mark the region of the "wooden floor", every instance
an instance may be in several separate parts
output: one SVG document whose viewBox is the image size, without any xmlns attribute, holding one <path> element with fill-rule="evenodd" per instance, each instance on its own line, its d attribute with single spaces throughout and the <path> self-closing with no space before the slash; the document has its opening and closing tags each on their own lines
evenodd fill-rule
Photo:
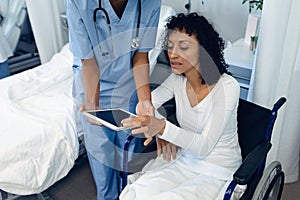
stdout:
<svg viewBox="0 0 300 200">
<path fill-rule="evenodd" d="M 96 191 L 95 186 L 89 166 L 88 161 L 85 157 L 81 162 L 77 163 L 67 176 L 48 189 L 47 192 L 53 200 L 96 200 Z M 290 184 L 285 184 L 281 200 L 299 200 L 300 192 L 300 181 Z M 30 196 L 25 196 L 17 199 L 24 200 L 38 200 L 38 198 L 35 194 Z"/>
</svg>

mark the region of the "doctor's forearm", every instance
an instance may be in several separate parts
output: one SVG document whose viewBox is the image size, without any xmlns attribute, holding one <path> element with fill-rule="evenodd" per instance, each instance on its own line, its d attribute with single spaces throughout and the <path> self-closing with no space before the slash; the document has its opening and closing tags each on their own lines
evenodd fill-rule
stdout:
<svg viewBox="0 0 300 200">
<path fill-rule="evenodd" d="M 151 100 L 150 86 L 149 81 L 149 70 L 148 53 L 146 52 L 136 52 L 133 59 L 133 73 L 136 86 L 137 90 L 137 93 L 139 101 L 147 100 Z"/>
<path fill-rule="evenodd" d="M 83 79 L 83 83 L 85 94 L 85 98 L 86 102 L 92 103 L 97 106 L 99 106 L 99 90 L 100 84 L 99 86 L 100 74 L 99 69 L 96 61 L 95 58 L 90 58 L 92 59 L 88 59 L 82 60 L 82 69 Z"/>
</svg>

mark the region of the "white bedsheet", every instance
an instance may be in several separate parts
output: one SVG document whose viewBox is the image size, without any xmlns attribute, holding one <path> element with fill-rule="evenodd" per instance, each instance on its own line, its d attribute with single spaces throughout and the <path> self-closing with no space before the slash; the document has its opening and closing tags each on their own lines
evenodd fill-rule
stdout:
<svg viewBox="0 0 300 200">
<path fill-rule="evenodd" d="M 37 193 L 45 190 L 58 180 L 65 176 L 73 166 L 75 160 L 78 156 L 78 142 L 74 117 L 74 113 L 72 94 L 72 83 L 73 79 L 72 64 L 73 56 L 66 45 L 61 52 L 55 55 L 51 61 L 45 64 L 13 76 L 0 80 L 0 145 L 0 189 L 13 194 L 25 195 Z"/>
</svg>

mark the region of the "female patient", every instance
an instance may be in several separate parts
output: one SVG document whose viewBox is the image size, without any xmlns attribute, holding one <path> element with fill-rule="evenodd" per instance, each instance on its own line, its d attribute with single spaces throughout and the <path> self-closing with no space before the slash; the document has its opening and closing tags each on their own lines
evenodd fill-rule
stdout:
<svg viewBox="0 0 300 200">
<path fill-rule="evenodd" d="M 188 15 L 180 14 L 171 18 L 167 26 L 168 30 L 166 41 L 168 56 L 173 73 L 166 79 L 162 85 L 152 92 L 152 99 L 155 107 L 157 108 L 170 99 L 175 96 L 176 106 L 176 115 L 180 128 L 163 119 L 149 116 L 140 116 L 122 121 L 125 126 L 142 126 L 140 128 L 133 130 L 132 134 L 144 133 L 148 141 L 154 135 L 181 148 L 181 156 L 177 151 L 177 158 L 160 168 L 146 172 L 132 184 L 128 185 L 122 193 L 119 199 L 175 199 L 202 200 L 206 199 L 213 200 L 218 199 L 218 195 L 225 185 L 226 181 L 231 180 L 233 173 L 241 163 L 241 156 L 237 132 L 237 111 L 239 95 L 239 86 L 236 80 L 227 74 L 226 66 L 223 56 L 224 42 L 208 21 L 202 16 L 193 13 Z"/>
</svg>

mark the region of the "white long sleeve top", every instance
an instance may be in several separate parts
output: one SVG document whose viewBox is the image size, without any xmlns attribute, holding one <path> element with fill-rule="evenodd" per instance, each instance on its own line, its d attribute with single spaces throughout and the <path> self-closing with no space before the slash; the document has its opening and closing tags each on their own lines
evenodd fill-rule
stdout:
<svg viewBox="0 0 300 200">
<path fill-rule="evenodd" d="M 238 141 L 237 128 L 237 111 L 240 89 L 237 81 L 229 75 L 223 74 L 208 95 L 194 107 L 191 106 L 186 93 L 186 77 L 179 75 L 171 74 L 161 85 L 152 92 L 152 98 L 153 104 L 157 109 L 164 103 L 175 96 L 176 108 L 176 115 L 180 128 L 167 121 L 164 132 L 159 137 L 172 143 L 182 148 L 184 152 L 184 156 L 192 158 L 194 160 L 204 161 L 224 167 L 231 170 L 235 170 L 241 163 L 241 154 Z"/>
</svg>

